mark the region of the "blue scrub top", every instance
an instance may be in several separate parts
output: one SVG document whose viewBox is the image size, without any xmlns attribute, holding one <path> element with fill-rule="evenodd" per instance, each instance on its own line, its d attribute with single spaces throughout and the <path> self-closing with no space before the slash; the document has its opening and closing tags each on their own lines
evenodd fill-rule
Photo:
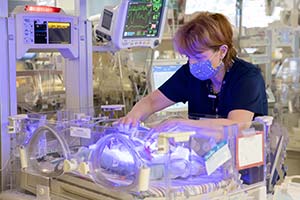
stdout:
<svg viewBox="0 0 300 200">
<path fill-rule="evenodd" d="M 254 117 L 258 116 L 267 115 L 267 97 L 265 89 L 265 83 L 258 67 L 241 59 L 236 58 L 231 68 L 225 74 L 220 92 L 216 96 L 216 98 L 211 98 L 211 80 L 206 80 L 202 81 L 194 77 L 190 72 L 188 63 L 184 65 L 170 78 L 162 85 L 159 89 L 167 98 L 175 102 L 181 102 L 185 103 L 188 102 L 188 111 L 190 119 L 198 119 L 202 117 L 216 117 L 227 118 L 229 112 L 236 109 L 242 109 L 250 111 L 254 113 Z"/>
</svg>

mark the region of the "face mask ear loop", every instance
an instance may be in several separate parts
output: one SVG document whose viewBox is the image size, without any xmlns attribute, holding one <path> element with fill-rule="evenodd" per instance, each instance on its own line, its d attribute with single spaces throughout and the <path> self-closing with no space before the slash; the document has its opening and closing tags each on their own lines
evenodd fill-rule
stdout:
<svg viewBox="0 0 300 200">
<path fill-rule="evenodd" d="M 218 63 L 217 68 L 219 68 L 219 67 L 224 65 L 223 58 L 220 58 L 219 65 Z"/>
<path fill-rule="evenodd" d="M 220 62 L 216 68 L 217 72 L 218 71 L 224 66 L 224 63 L 221 58 Z"/>
<path fill-rule="evenodd" d="M 223 58 L 219 58 L 220 60 L 217 66 L 216 65 L 216 69 L 217 69 L 221 66 L 223 62 Z M 214 59 L 214 55 L 215 56 L 217 52 L 213 52 L 215 53 L 209 57 L 211 58 L 207 59 L 212 63 L 211 59 L 212 60 L 213 57 Z M 220 50 L 219 49 L 219 51 L 220 51 Z"/>
</svg>

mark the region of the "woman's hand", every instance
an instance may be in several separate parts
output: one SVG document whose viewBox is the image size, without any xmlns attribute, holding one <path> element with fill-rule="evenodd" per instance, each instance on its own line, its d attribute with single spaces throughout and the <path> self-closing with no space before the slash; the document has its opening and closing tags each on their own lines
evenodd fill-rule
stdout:
<svg viewBox="0 0 300 200">
<path fill-rule="evenodd" d="M 181 125 L 184 125 L 186 120 L 184 119 L 180 119 L 176 118 L 178 119 L 170 119 L 166 120 L 154 127 L 153 128 L 154 131 L 157 132 L 162 132 L 169 131 Z"/>
<path fill-rule="evenodd" d="M 140 123 L 140 117 L 135 114 L 131 113 L 128 113 L 127 115 L 121 118 L 117 121 L 115 125 L 117 125 L 119 130 L 123 132 L 131 132 L 136 131 Z"/>
<path fill-rule="evenodd" d="M 224 135 L 223 126 L 220 125 L 216 123 L 214 126 L 214 122 L 216 122 L 220 121 L 220 124 L 226 124 L 226 123 L 219 119 L 196 120 L 185 119 L 179 118 L 175 118 L 177 119 L 169 119 L 161 123 L 154 127 L 153 126 L 153 131 L 158 133 L 165 132 L 172 132 L 176 130 L 189 131 L 194 131 L 198 134 L 202 135 L 206 137 L 212 137 L 216 139 L 216 141 L 220 141 L 220 140 L 224 139 Z"/>
<path fill-rule="evenodd" d="M 138 102 L 126 116 L 119 119 L 116 125 L 118 125 L 120 130 L 126 132 L 133 131 L 131 130 L 136 130 L 140 123 L 140 121 L 142 121 L 146 120 L 149 116 L 158 111 L 173 104 L 174 104 L 174 102 L 170 100 L 162 94 L 159 90 L 155 90 L 155 91 L 151 93 Z"/>
</svg>

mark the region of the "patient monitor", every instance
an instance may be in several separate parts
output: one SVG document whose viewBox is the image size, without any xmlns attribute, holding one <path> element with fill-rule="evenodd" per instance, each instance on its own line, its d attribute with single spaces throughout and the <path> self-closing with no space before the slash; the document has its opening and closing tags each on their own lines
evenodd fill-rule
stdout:
<svg viewBox="0 0 300 200">
<path fill-rule="evenodd" d="M 99 24 L 96 28 L 96 33 L 97 37 L 111 42 L 114 47 L 118 49 L 136 47 L 149 47 L 153 48 L 157 46 L 160 42 L 163 34 L 163 29 L 165 22 L 166 14 L 166 10 L 167 0 L 123 0 L 120 4 L 116 6 L 109 6 L 105 7 L 101 15 Z"/>
</svg>

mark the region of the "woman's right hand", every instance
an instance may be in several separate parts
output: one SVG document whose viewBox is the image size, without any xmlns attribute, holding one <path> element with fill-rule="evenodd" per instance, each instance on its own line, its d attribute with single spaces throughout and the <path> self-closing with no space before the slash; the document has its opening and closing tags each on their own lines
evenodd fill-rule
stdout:
<svg viewBox="0 0 300 200">
<path fill-rule="evenodd" d="M 126 116 L 119 119 L 117 123 L 118 126 L 120 131 L 129 132 L 135 130 L 139 127 L 140 121 L 146 120 L 150 115 L 157 111 L 158 111 L 175 103 L 163 95 L 159 90 L 155 90 L 155 91 L 151 93 L 139 101 Z"/>
<path fill-rule="evenodd" d="M 125 133 L 136 131 L 139 126 L 140 122 L 140 117 L 139 117 L 132 113 L 128 113 L 127 115 L 123 117 L 118 120 L 116 126 L 117 124 L 118 129 L 123 132 L 127 132 Z"/>
</svg>

